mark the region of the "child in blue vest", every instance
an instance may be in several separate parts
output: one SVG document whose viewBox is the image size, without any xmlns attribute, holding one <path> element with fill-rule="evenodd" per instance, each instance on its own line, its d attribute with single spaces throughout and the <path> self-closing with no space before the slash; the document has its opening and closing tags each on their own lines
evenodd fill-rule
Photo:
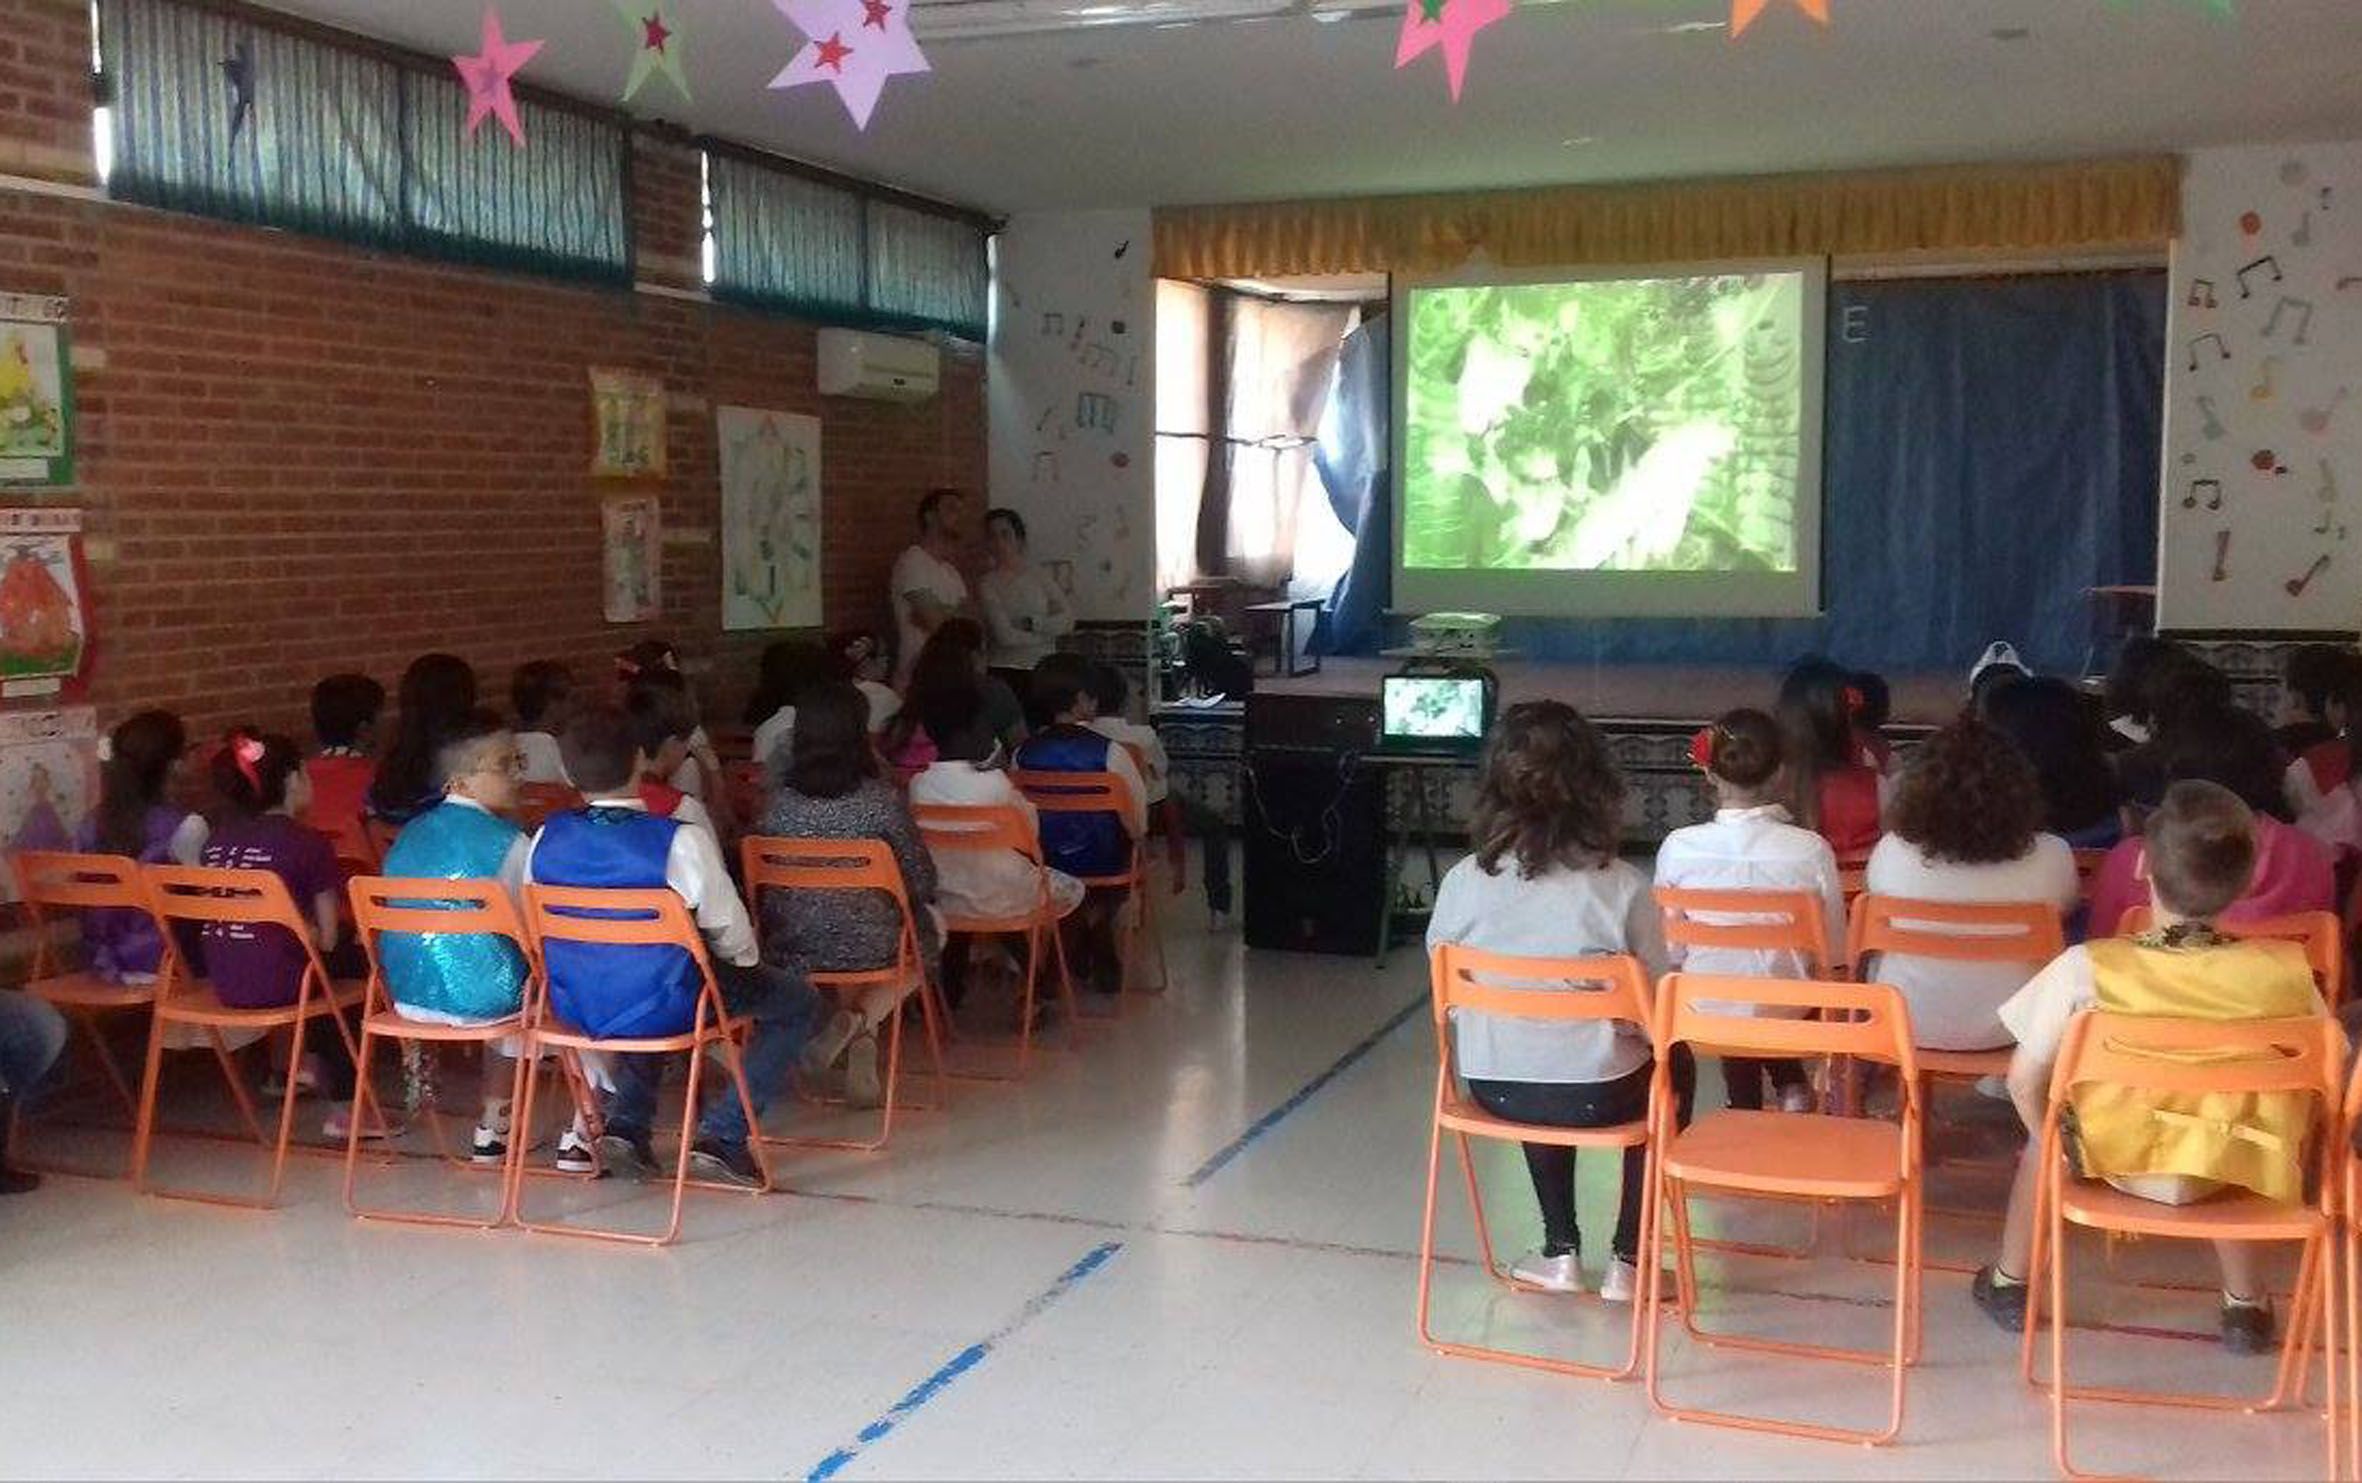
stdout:
<svg viewBox="0 0 2362 1483">
<path fill-rule="evenodd" d="M 1135 844 L 1146 828 L 1146 785 L 1125 747 L 1092 726 L 1097 717 L 1091 662 L 1075 654 L 1048 655 L 1034 669 L 1031 686 L 1033 735 L 1015 752 L 1015 768 L 1022 772 L 1110 773 L 1127 784 L 1129 808 L 1119 813 L 1043 813 L 1040 830 L 1046 862 L 1055 870 L 1080 879 L 1118 875 L 1129 869 Z M 1067 925 L 1067 955 L 1076 975 L 1102 993 L 1120 991 L 1122 972 L 1114 934 L 1115 917 L 1125 893 L 1112 887 L 1093 887 Z"/>
<path fill-rule="evenodd" d="M 633 720 L 611 705 L 577 712 L 559 739 L 567 773 L 587 800 L 586 808 L 551 816 L 533 843 L 529 868 L 534 883 L 600 889 L 671 889 L 688 904 L 704 936 L 728 1013 L 753 1021 L 743 1065 L 757 1116 L 784 1084 L 814 1025 L 820 996 L 802 976 L 761 962 L 757 937 L 713 837 L 707 830 L 653 814 L 642 800 L 639 784 L 651 761 L 635 738 Z M 544 956 L 555 1017 L 598 1038 L 640 1038 L 684 1034 L 694 1025 L 701 983 L 692 959 L 679 949 L 550 941 Z M 659 1170 L 649 1139 L 664 1057 L 622 1054 L 616 1060 L 598 1153 L 608 1171 L 645 1177 Z M 705 1102 L 691 1158 L 701 1176 L 753 1188 L 762 1174 L 747 1145 L 752 1133 L 735 1094 L 720 1090 Z"/>
<path fill-rule="evenodd" d="M 385 858 L 384 875 L 404 879 L 497 880 L 515 899 L 526 878 L 530 842 L 501 812 L 515 806 L 524 762 L 514 734 L 494 713 L 482 709 L 469 716 L 440 751 L 436 770 L 443 780 L 444 802 L 408 823 Z M 432 1023 L 473 1026 L 513 1018 L 520 1011 L 528 970 L 523 954 L 508 940 L 485 934 L 388 932 L 378 946 L 389 994 L 402 1017 Z M 479 1164 L 498 1164 L 506 1157 L 510 1126 L 511 1057 L 518 1047 L 511 1041 L 485 1048 L 481 1119 L 473 1134 L 471 1158 Z M 555 1164 L 562 1172 L 583 1173 L 596 1169 L 587 1135 L 579 1124 L 560 1137 Z"/>
</svg>

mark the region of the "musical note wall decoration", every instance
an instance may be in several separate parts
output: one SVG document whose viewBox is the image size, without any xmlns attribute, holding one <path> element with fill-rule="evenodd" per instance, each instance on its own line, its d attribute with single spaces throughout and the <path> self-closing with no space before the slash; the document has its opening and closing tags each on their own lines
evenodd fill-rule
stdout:
<svg viewBox="0 0 2362 1483">
<path fill-rule="evenodd" d="M 2261 364 L 2259 379 L 2250 387 L 2249 394 L 2252 400 L 2260 402 L 2271 400 L 2275 394 L 2274 378 L 2281 361 L 2278 356 L 2265 356 Z"/>
<path fill-rule="evenodd" d="M 2293 312 L 2297 318 L 2291 342 L 2299 346 L 2310 346 L 2309 333 L 2316 307 L 2310 300 L 2284 294 L 2275 306 L 2269 319 L 2261 331 L 2264 338 L 2276 337 L 2286 316 Z"/>
<path fill-rule="evenodd" d="M 2301 217 L 2299 226 L 2292 232 L 2290 240 L 2292 246 L 2300 248 L 2310 247 L 2313 239 L 2313 213 L 2308 209 Z"/>
<path fill-rule="evenodd" d="M 1077 428 L 1113 434 L 1117 429 L 1120 408 L 1115 398 L 1096 392 L 1082 392 L 1077 395 L 1075 421 Z"/>
<path fill-rule="evenodd" d="M 2299 423 L 2305 432 L 2317 436 L 2326 434 L 2330 429 L 2338 412 L 2353 395 L 2351 386 L 2340 386 L 2324 407 L 2306 409 L 2300 414 Z"/>
<path fill-rule="evenodd" d="M 1046 338 L 1058 337 L 1064 333 L 1064 314 L 1046 311 L 1041 318 L 1040 334 Z"/>
<path fill-rule="evenodd" d="M 1040 450 L 1034 456 L 1031 479 L 1035 486 L 1061 483 L 1061 461 L 1059 455 L 1050 450 Z"/>
<path fill-rule="evenodd" d="M 2220 510 L 2222 506 L 2222 481 L 2214 478 L 2202 478 L 2193 481 L 2181 504 L 2186 511 L 2199 508 L 2201 492 L 2206 492 L 2205 508 L 2209 510 Z"/>
<path fill-rule="evenodd" d="M 2200 395 L 2194 399 L 2203 419 L 2202 436 L 2209 441 L 2220 441 L 2225 435 L 2227 430 L 2220 418 L 2219 410 L 2212 396 Z"/>
<path fill-rule="evenodd" d="M 2288 595 L 2293 598 L 2302 596 L 2316 578 L 2326 571 L 2332 561 L 2329 553 L 2321 553 L 2301 576 L 2290 579 L 2283 584 Z"/>
<path fill-rule="evenodd" d="M 2209 279 L 2199 278 L 2192 281 L 2186 305 L 2192 308 L 2214 309 L 2219 307 L 2215 284 Z"/>
<path fill-rule="evenodd" d="M 2268 270 L 2275 285 L 2285 282 L 2285 275 L 2276 255 L 2265 255 L 2243 266 L 2235 275 L 2242 300 L 2253 298 L 2252 276 L 2260 271 Z"/>
<path fill-rule="evenodd" d="M 2325 504 L 2335 504 L 2339 498 L 2339 488 L 2334 468 L 2329 458 L 2322 458 L 2320 462 L 2320 481 L 2316 491 L 2316 498 Z"/>
<path fill-rule="evenodd" d="M 2275 450 L 2267 448 L 2258 450 L 2251 458 L 2251 465 L 2259 472 L 2277 475 L 2285 475 L 2288 471 L 2287 466 L 2279 460 Z"/>
<path fill-rule="evenodd" d="M 2194 373 L 2200 369 L 2200 349 L 2211 341 L 2220 361 L 2232 360 L 2232 353 L 2220 332 L 2208 332 L 2189 341 L 2189 370 Z"/>
<path fill-rule="evenodd" d="M 2229 577 L 2228 562 L 2232 533 L 2228 528 L 2216 532 L 2213 567 L 2209 577 L 2212 582 L 2219 583 L 2227 581 Z"/>
</svg>

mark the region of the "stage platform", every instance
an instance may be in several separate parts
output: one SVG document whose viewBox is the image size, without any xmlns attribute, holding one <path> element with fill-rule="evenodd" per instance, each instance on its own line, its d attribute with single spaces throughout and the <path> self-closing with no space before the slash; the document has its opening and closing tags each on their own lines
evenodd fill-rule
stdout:
<svg viewBox="0 0 2362 1483">
<path fill-rule="evenodd" d="M 1564 701 L 1596 720 L 1671 722 L 1691 732 L 1725 710 L 1748 704 L 1769 710 L 1775 700 L 1781 674 L 1768 669 L 1671 666 L 1615 666 L 1533 662 L 1511 658 L 1491 665 L 1500 680 L 1502 706 L 1544 698 Z M 1887 676 L 1897 724 L 1932 727 L 1951 719 L 1967 696 L 1966 666 L 1955 673 Z M 1382 677 L 1401 668 L 1399 661 L 1373 658 L 1325 659 L 1319 672 L 1295 678 L 1257 677 L 1258 693 L 1377 696 Z"/>
</svg>

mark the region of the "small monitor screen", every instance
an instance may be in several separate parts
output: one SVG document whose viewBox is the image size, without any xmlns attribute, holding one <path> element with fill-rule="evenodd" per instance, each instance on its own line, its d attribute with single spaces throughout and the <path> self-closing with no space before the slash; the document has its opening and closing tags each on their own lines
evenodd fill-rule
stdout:
<svg viewBox="0 0 2362 1483">
<path fill-rule="evenodd" d="M 1391 744 L 1418 743 L 1467 746 L 1483 741 L 1488 717 L 1488 686 L 1484 678 L 1471 676 L 1397 676 L 1383 679 L 1383 713 L 1384 739 Z"/>
</svg>

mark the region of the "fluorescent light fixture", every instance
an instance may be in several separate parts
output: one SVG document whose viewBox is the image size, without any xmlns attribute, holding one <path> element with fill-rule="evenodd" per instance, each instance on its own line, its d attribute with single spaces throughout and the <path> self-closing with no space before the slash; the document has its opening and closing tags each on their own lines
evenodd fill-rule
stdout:
<svg viewBox="0 0 2362 1483">
<path fill-rule="evenodd" d="M 1212 21 L 1235 21 L 1275 18 L 1294 11 L 1292 0 L 922 0 L 911 9 L 912 32 L 923 41 L 1001 38 L 1110 27 L 1165 27 Z"/>
</svg>

